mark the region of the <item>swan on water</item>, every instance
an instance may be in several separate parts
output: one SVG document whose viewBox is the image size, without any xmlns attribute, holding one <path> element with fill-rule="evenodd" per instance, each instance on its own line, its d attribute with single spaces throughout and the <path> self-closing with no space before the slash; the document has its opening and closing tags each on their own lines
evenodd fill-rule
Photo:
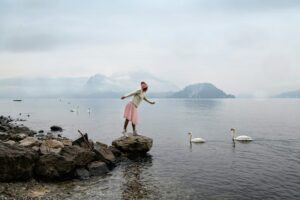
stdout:
<svg viewBox="0 0 300 200">
<path fill-rule="evenodd" d="M 76 109 L 74 108 L 69 111 L 71 112 L 78 112 L 79 108 L 79 107 L 78 105 Z"/>
<path fill-rule="evenodd" d="M 206 141 L 204 139 L 200 138 L 192 138 L 192 134 L 190 131 L 188 134 L 190 138 L 190 143 L 203 143 Z"/>
<path fill-rule="evenodd" d="M 244 135 L 236 136 L 236 130 L 233 128 L 231 128 L 232 140 L 235 141 L 241 141 L 248 142 L 252 141 L 252 138 L 248 136 Z"/>
</svg>

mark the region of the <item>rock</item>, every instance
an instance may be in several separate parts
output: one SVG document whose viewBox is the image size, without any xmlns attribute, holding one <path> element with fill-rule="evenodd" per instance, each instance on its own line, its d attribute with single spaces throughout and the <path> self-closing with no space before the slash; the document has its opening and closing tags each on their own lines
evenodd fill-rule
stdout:
<svg viewBox="0 0 300 200">
<path fill-rule="evenodd" d="M 54 139 L 49 139 L 51 140 L 45 140 L 44 143 L 50 148 L 63 148 L 64 147 L 63 143 L 59 141 Z"/>
<path fill-rule="evenodd" d="M 35 172 L 37 177 L 43 180 L 65 180 L 74 178 L 74 172 L 77 167 L 82 168 L 86 167 L 90 163 L 94 160 L 95 153 L 86 149 L 82 148 L 78 146 L 66 146 L 61 150 L 60 154 L 49 153 L 41 156 L 37 164 Z"/>
<path fill-rule="evenodd" d="M 59 126 L 53 125 L 55 126 L 52 126 L 50 127 L 51 131 L 57 132 L 57 131 L 61 132 L 64 130 Z"/>
<path fill-rule="evenodd" d="M 40 147 L 36 146 L 33 146 L 32 149 L 33 150 L 37 152 L 41 151 L 40 150 Z"/>
<path fill-rule="evenodd" d="M 94 160 L 95 160 L 95 153 L 87 149 L 85 149 L 75 145 L 76 146 L 65 146 L 62 150 L 60 154 L 65 157 L 69 159 L 73 159 L 76 164 L 76 166 L 82 167 L 85 166 Z"/>
<path fill-rule="evenodd" d="M 58 154 L 60 153 L 62 148 L 64 147 L 63 143 L 57 140 L 53 139 L 48 139 L 50 140 L 44 140 L 41 145 L 40 148 L 41 155 L 42 154 L 54 153 Z"/>
<path fill-rule="evenodd" d="M 64 146 L 72 146 L 72 141 L 68 139 L 58 139 L 59 141 L 63 143 Z"/>
<path fill-rule="evenodd" d="M 146 153 L 151 149 L 153 142 L 153 140 L 152 139 L 145 136 L 139 135 L 137 136 L 132 136 L 128 137 L 124 136 L 117 139 L 112 142 L 112 146 L 113 146 L 119 150 L 123 153 L 124 153 L 131 156 L 137 156 L 142 155 Z"/>
<path fill-rule="evenodd" d="M 6 132 L 10 129 L 6 126 L 2 125 L 1 127 L 0 125 L 0 131 L 5 132 Z"/>
<path fill-rule="evenodd" d="M 84 148 L 92 149 L 94 144 L 93 145 L 93 141 L 88 139 L 88 135 L 86 134 L 84 134 L 84 135 L 77 139 L 72 142 L 72 145 L 77 145 Z"/>
<path fill-rule="evenodd" d="M 84 180 L 89 179 L 90 175 L 89 171 L 84 168 L 79 168 L 75 170 L 75 177 L 81 179 L 79 180 Z"/>
<path fill-rule="evenodd" d="M 0 140 L 5 140 L 9 139 L 10 135 L 8 133 L 4 132 L 0 132 Z"/>
<path fill-rule="evenodd" d="M 109 172 L 109 170 L 104 162 L 99 161 L 95 161 L 88 165 L 88 169 L 91 176 L 98 176 L 103 175 Z"/>
<path fill-rule="evenodd" d="M 22 146 L 6 144 L 0 141 L 0 181 L 26 180 L 30 179 L 32 177 L 33 173 L 33 169 L 38 156 L 33 150 L 23 147 Z"/>
<path fill-rule="evenodd" d="M 23 133 L 20 133 L 16 134 L 10 134 L 10 140 L 12 140 L 17 141 L 17 142 L 26 138 L 27 136 L 27 134 Z"/>
<path fill-rule="evenodd" d="M 39 152 L 44 155 L 47 154 L 51 153 L 58 154 L 61 152 L 62 148 L 50 148 L 44 145 L 41 145 L 39 149 Z"/>
<path fill-rule="evenodd" d="M 74 160 L 61 155 L 50 153 L 51 154 L 42 155 L 36 165 L 35 172 L 36 175 L 38 179 L 49 181 L 65 180 L 70 179 L 73 177 L 75 168 L 76 166 Z"/>
<path fill-rule="evenodd" d="M 108 148 L 108 145 L 97 141 L 95 144 L 95 147 L 97 145 L 98 146 L 102 146 L 106 148 Z"/>
<path fill-rule="evenodd" d="M 39 146 L 40 144 L 40 142 L 37 138 L 33 137 L 26 137 L 26 138 L 20 141 L 19 143 L 21 146 L 30 147 L 35 146 Z"/>
<path fill-rule="evenodd" d="M 44 133 L 44 130 L 39 130 L 38 133 Z"/>
<path fill-rule="evenodd" d="M 11 133 L 15 133 L 13 134 L 20 133 L 25 133 L 26 135 L 30 135 L 31 137 L 31 131 L 28 127 L 22 126 L 16 126 L 12 129 L 8 131 Z"/>
<path fill-rule="evenodd" d="M 117 148 L 113 146 L 109 146 L 108 149 L 113 153 L 115 157 L 120 157 L 122 155 L 121 151 L 117 149 Z"/>
<path fill-rule="evenodd" d="M 96 154 L 96 159 L 104 162 L 109 165 L 112 165 L 115 161 L 115 157 L 111 150 L 107 148 L 107 147 L 103 145 L 99 145 L 99 143 L 94 146 L 94 151 Z"/>
<path fill-rule="evenodd" d="M 5 141 L 4 143 L 12 145 L 14 145 L 16 142 L 12 140 L 7 140 L 9 141 Z"/>
</svg>

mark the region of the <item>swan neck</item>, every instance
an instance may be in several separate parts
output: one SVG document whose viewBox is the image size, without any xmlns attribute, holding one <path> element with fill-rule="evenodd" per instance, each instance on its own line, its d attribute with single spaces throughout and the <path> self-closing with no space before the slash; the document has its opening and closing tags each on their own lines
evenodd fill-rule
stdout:
<svg viewBox="0 0 300 200">
<path fill-rule="evenodd" d="M 236 135 L 235 130 L 232 130 L 232 139 L 235 139 L 236 137 Z"/>
</svg>

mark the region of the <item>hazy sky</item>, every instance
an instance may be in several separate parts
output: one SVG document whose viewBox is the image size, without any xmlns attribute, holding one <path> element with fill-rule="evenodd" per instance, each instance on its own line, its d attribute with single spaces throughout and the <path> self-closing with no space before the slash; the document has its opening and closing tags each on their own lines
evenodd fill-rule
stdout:
<svg viewBox="0 0 300 200">
<path fill-rule="evenodd" d="M 62 0 L 0 0 L 0 78 L 20 76 L 50 76 L 54 77 L 69 76 L 88 76 L 98 73 L 109 75 L 114 73 L 140 70 L 152 73 L 156 76 L 170 81 L 181 87 L 189 83 L 202 82 L 211 82 L 230 93 L 250 93 L 258 96 L 280 92 L 286 90 L 300 89 L 300 0 L 96 0 L 92 1 Z"/>
</svg>

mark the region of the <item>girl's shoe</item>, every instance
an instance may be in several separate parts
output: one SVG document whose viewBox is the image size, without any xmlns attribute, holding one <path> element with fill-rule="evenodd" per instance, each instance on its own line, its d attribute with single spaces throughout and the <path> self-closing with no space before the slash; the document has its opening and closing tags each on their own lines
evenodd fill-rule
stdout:
<svg viewBox="0 0 300 200">
<path fill-rule="evenodd" d="M 125 130 L 123 130 L 122 134 L 127 137 L 126 133 L 128 132 Z"/>
<path fill-rule="evenodd" d="M 137 131 L 133 131 L 133 136 L 138 136 Z"/>
</svg>

